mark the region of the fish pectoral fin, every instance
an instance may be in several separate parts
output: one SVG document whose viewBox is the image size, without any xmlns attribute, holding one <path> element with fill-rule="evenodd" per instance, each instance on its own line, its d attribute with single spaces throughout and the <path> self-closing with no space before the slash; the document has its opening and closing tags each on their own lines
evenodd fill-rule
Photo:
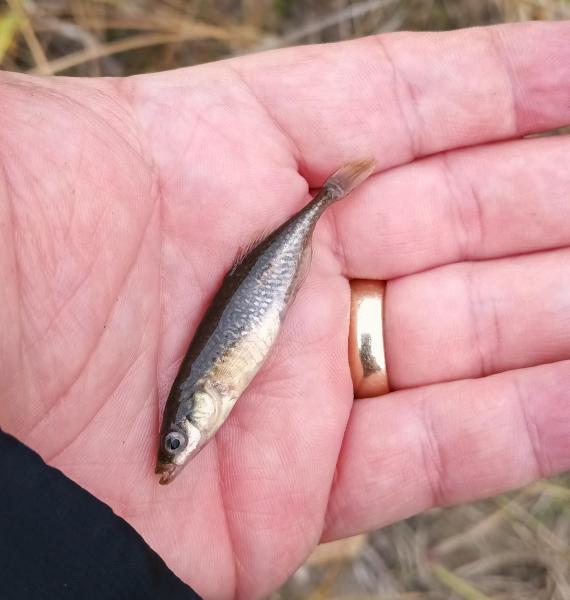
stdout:
<svg viewBox="0 0 570 600">
<path fill-rule="evenodd" d="M 212 396 L 220 400 L 225 396 L 227 396 L 231 391 L 230 385 L 222 381 L 218 381 L 213 382 L 209 382 L 207 389 L 208 393 Z"/>
</svg>

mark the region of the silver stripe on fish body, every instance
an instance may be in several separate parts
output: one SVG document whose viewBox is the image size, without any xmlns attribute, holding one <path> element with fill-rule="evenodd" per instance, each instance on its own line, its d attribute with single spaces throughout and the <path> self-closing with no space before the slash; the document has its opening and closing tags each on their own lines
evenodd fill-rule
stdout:
<svg viewBox="0 0 570 600">
<path fill-rule="evenodd" d="M 191 457 L 195 456 L 215 434 L 226 419 L 236 402 L 263 364 L 278 335 L 281 325 L 310 261 L 310 242 L 314 228 L 320 216 L 329 205 L 345 196 L 370 175 L 375 167 L 373 159 L 365 159 L 345 165 L 328 178 L 319 192 L 306 206 L 240 258 L 226 276 L 196 331 L 170 391 L 163 414 L 156 470 L 162 484 L 172 481 Z"/>
</svg>

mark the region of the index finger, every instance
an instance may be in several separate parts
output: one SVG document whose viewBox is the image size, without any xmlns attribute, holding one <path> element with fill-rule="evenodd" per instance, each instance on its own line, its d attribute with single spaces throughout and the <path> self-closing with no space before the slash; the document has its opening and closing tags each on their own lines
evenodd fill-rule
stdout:
<svg viewBox="0 0 570 600">
<path fill-rule="evenodd" d="M 517 137 L 570 124 L 570 22 L 540 22 L 497 26 L 440 33 L 395 33 L 335 44 L 279 50 L 237 60 L 233 65 L 282 131 L 287 134 L 304 174 L 316 185 L 332 168 L 359 155 L 375 154 L 380 170 L 408 162 L 415 158 L 458 147 Z"/>
</svg>

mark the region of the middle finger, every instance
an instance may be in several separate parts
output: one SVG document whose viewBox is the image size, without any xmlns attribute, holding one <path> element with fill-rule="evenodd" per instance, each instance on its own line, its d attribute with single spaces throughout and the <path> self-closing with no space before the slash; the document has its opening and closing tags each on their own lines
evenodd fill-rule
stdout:
<svg viewBox="0 0 570 600">
<path fill-rule="evenodd" d="M 328 214 L 335 217 L 345 272 L 349 277 L 388 279 L 463 260 L 494 258 L 570 245 L 570 230 L 567 225 L 570 218 L 570 171 L 569 167 L 570 135 L 502 143 L 455 151 L 438 155 L 397 168 L 372 178 L 355 191 L 354 198 L 341 203 Z"/>
</svg>

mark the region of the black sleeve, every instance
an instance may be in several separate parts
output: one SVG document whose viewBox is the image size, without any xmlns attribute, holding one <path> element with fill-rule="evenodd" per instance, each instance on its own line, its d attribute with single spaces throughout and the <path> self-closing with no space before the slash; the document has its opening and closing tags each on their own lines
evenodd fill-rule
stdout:
<svg viewBox="0 0 570 600">
<path fill-rule="evenodd" d="M 47 466 L 37 454 L 10 436 L 0 431 L 0 600 L 64 600 L 68 599 L 127 600 L 201 600 L 196 594 L 170 571 L 162 560 L 126 522 L 114 514 L 110 508 L 73 482 L 56 469 Z"/>
</svg>

